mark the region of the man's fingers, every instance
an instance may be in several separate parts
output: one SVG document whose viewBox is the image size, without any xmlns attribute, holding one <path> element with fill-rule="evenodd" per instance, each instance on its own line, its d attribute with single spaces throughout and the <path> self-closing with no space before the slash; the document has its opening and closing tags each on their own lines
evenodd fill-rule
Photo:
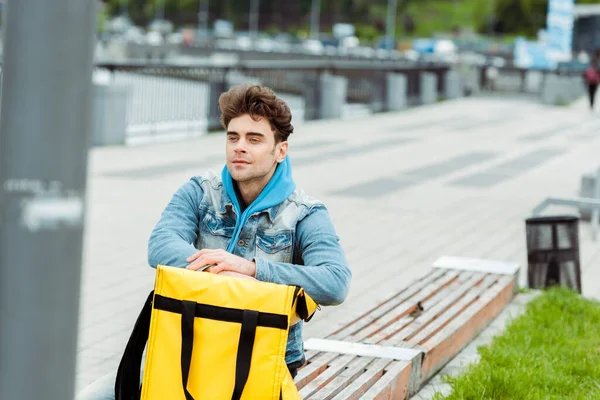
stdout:
<svg viewBox="0 0 600 400">
<path fill-rule="evenodd" d="M 202 265 L 197 263 L 193 263 L 186 266 L 186 269 L 196 271 L 200 268 L 202 267 Z"/>
<path fill-rule="evenodd" d="M 202 249 L 200 250 L 189 257 L 188 256 L 187 262 L 191 262 L 195 260 L 199 257 L 203 255 L 210 254 L 212 254 L 216 252 L 218 252 L 222 249 Z"/>
<path fill-rule="evenodd" d="M 195 260 L 201 255 L 201 251 L 199 251 L 188 257 L 186 261 L 189 262 L 191 262 Z"/>
<path fill-rule="evenodd" d="M 225 268 L 224 264 L 220 263 L 210 267 L 210 271 L 209 272 L 216 274 L 217 274 L 225 270 Z"/>
</svg>

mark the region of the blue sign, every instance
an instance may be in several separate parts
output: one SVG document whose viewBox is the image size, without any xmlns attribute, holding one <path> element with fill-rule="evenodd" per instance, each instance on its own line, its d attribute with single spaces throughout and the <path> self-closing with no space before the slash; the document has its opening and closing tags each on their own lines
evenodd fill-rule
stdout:
<svg viewBox="0 0 600 400">
<path fill-rule="evenodd" d="M 556 62 L 548 57 L 548 49 L 547 44 L 529 41 L 525 39 L 520 37 L 515 40 L 514 51 L 514 63 L 517 67 L 531 69 L 551 69 L 556 67 Z"/>
<path fill-rule="evenodd" d="M 547 43 L 548 47 L 551 52 L 570 56 L 572 51 L 572 43 L 574 19 L 574 9 L 575 7 L 574 0 L 549 0 L 548 6 L 547 23 Z"/>
</svg>

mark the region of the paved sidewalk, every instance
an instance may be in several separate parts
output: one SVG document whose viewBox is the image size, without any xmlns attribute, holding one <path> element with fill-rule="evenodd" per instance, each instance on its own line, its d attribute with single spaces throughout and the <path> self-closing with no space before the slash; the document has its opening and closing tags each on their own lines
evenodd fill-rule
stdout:
<svg viewBox="0 0 600 400">
<path fill-rule="evenodd" d="M 324 334 L 356 313 L 371 307 L 379 300 L 427 271 L 433 261 L 443 254 L 517 261 L 522 265 L 522 282 L 526 271 L 525 232 L 524 220 L 535 205 L 548 195 L 577 196 L 582 174 L 600 166 L 600 114 L 589 113 L 582 101 L 572 107 L 549 107 L 527 101 L 502 98 L 468 98 L 405 111 L 349 120 L 310 122 L 297 127 L 290 139 L 290 154 L 297 184 L 328 205 L 354 274 L 350 295 L 343 305 L 333 308 L 326 307 L 306 326 L 305 337 Z M 154 270 L 147 266 L 147 239 L 162 210 L 176 189 L 192 176 L 208 169 L 220 170 L 223 164 L 224 139 L 221 134 L 191 140 L 128 148 L 98 148 L 91 151 L 88 187 L 88 207 L 85 244 L 77 376 L 77 390 L 116 368 L 138 312 L 153 284 Z M 589 224 L 582 223 L 580 235 L 584 294 L 600 299 L 600 241 L 592 242 Z"/>
</svg>

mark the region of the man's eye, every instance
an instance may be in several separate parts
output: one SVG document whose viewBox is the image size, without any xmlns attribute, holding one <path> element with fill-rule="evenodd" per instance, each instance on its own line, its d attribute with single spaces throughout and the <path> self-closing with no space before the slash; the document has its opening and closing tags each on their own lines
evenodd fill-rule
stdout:
<svg viewBox="0 0 600 400">
<path fill-rule="evenodd" d="M 233 141 L 236 140 L 236 137 L 232 136 L 229 136 L 228 139 L 229 141 Z"/>
<path fill-rule="evenodd" d="M 250 141 L 252 143 L 258 143 L 261 141 L 257 138 L 251 138 Z"/>
</svg>

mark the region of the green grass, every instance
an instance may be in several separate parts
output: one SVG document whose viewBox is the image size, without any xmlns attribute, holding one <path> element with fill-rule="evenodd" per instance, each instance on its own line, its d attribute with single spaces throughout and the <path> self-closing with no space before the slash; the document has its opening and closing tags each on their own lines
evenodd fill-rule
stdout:
<svg viewBox="0 0 600 400">
<path fill-rule="evenodd" d="M 434 396 L 434 400 L 483 399 L 506 400 L 510 399 L 545 400 L 580 400 L 600 399 L 600 303 L 586 299 L 566 289 L 553 288 L 546 291 L 528 304 L 525 313 L 511 322 L 502 336 L 495 337 L 490 346 L 482 346 L 478 350 L 481 355 L 479 363 L 469 365 L 462 374 L 454 378 L 445 375 L 444 380 L 452 385 L 453 392 L 445 398 L 439 392 Z"/>
</svg>

